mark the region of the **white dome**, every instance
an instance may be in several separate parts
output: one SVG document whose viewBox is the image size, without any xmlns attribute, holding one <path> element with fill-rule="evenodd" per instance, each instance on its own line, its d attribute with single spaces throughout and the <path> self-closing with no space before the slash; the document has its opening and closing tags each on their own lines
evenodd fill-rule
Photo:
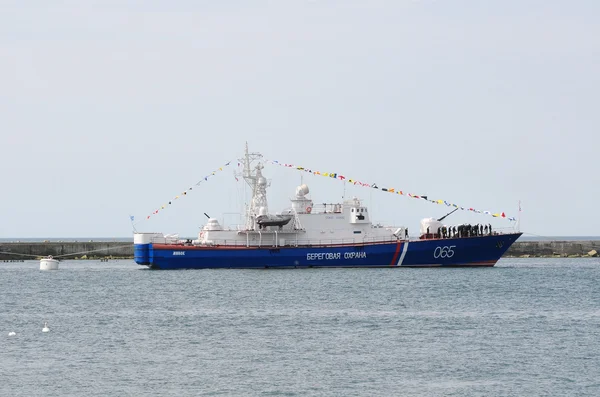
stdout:
<svg viewBox="0 0 600 397">
<path fill-rule="evenodd" d="M 296 188 L 296 195 L 299 196 L 303 196 L 309 193 L 309 188 L 306 184 L 302 184 Z"/>
<path fill-rule="evenodd" d="M 427 229 L 429 228 L 429 233 L 431 234 L 438 233 L 439 228 L 442 226 L 442 222 L 441 222 L 434 218 L 426 218 L 421 220 L 420 229 L 420 234 L 424 234 L 428 233 Z"/>
<path fill-rule="evenodd" d="M 204 227 L 204 230 L 222 230 L 222 228 L 217 219 L 215 218 L 209 218 L 207 223 Z"/>
</svg>

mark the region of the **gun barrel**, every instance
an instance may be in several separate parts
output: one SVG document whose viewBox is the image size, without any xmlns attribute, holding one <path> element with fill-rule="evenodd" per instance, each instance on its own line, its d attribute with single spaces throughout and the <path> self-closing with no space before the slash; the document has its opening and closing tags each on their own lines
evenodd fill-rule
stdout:
<svg viewBox="0 0 600 397">
<path fill-rule="evenodd" d="M 437 220 L 440 221 L 440 222 L 446 218 L 448 216 L 458 210 L 458 208 L 455 208 L 455 209 L 442 217 Z"/>
</svg>

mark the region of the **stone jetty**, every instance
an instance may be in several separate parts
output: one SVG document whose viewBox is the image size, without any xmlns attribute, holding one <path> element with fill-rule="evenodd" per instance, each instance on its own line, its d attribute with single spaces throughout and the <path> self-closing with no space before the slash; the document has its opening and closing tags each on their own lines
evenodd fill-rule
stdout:
<svg viewBox="0 0 600 397">
<path fill-rule="evenodd" d="M 591 257 L 598 257 L 600 250 L 600 240 L 582 240 L 580 241 L 518 241 L 513 244 L 506 253 L 504 257 Z"/>
<path fill-rule="evenodd" d="M 60 259 L 98 259 L 102 258 L 121 259 L 126 259 L 133 258 L 133 242 L 129 243 L 125 242 L 96 241 L 78 242 L 49 242 L 0 242 L 0 261 L 9 260 L 37 259 L 51 255 Z"/>
</svg>

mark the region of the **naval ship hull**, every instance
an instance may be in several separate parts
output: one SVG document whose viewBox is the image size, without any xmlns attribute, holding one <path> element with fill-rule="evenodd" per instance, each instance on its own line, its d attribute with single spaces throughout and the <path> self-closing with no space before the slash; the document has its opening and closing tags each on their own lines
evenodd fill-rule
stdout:
<svg viewBox="0 0 600 397">
<path fill-rule="evenodd" d="M 134 244 L 134 258 L 136 263 L 156 269 L 203 269 L 226 268 L 238 269 L 354 267 L 358 268 L 391 267 L 434 267 L 493 266 L 519 237 L 522 233 L 503 234 L 469 237 L 386 242 L 375 242 L 332 245 L 288 246 L 275 247 L 231 246 L 199 246 L 179 244 Z"/>
</svg>

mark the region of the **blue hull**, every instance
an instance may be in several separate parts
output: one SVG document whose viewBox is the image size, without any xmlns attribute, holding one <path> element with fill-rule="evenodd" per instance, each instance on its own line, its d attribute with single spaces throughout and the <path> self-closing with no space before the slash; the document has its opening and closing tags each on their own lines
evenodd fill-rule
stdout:
<svg viewBox="0 0 600 397">
<path fill-rule="evenodd" d="M 136 263 L 160 269 L 251 268 L 291 268 L 314 267 L 401 267 L 464 266 L 493 266 L 515 241 L 520 237 L 522 233 L 474 237 L 358 244 L 346 245 L 283 247 L 202 247 L 178 245 L 148 244 L 135 244 L 134 249 L 134 256 Z"/>
</svg>

